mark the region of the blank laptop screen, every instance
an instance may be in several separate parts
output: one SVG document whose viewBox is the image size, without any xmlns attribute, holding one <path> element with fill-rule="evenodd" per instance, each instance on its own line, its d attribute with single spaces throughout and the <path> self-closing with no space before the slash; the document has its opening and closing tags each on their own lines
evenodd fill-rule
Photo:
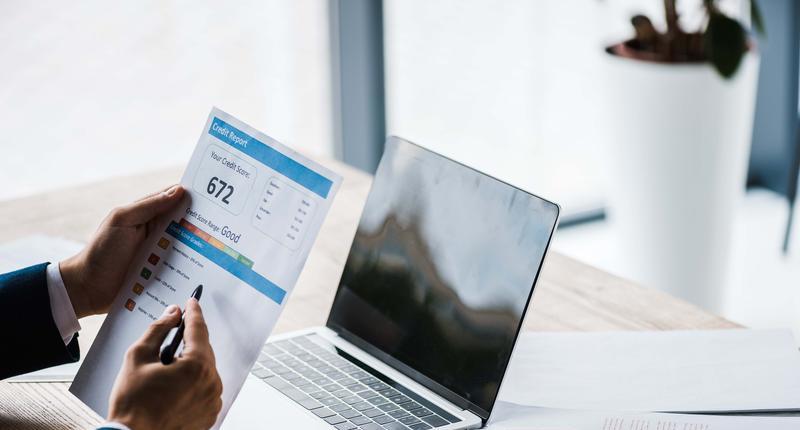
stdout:
<svg viewBox="0 0 800 430">
<path fill-rule="evenodd" d="M 391 137 L 373 183 L 343 274 L 327 325 L 434 391 L 487 419 L 493 405 L 558 216 L 558 206 L 423 148 Z"/>
</svg>

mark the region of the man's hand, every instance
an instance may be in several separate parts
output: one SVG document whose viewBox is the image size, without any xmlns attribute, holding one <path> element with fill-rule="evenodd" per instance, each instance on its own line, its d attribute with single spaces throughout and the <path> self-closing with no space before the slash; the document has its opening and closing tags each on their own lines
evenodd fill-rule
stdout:
<svg viewBox="0 0 800 430">
<path fill-rule="evenodd" d="M 208 333 L 199 304 L 196 299 L 189 299 L 186 306 L 185 319 L 184 348 L 181 356 L 169 365 L 163 365 L 159 359 L 159 348 L 170 329 L 180 322 L 180 312 L 174 305 L 167 308 L 161 318 L 153 323 L 142 337 L 129 348 L 109 398 L 109 413 L 108 420 L 124 424 L 134 430 L 163 429 L 208 429 L 214 424 L 222 406 L 222 383 L 216 370 L 214 354 L 209 343 Z"/>
<path fill-rule="evenodd" d="M 181 199 L 185 190 L 177 184 L 131 204 L 114 209 L 103 221 L 88 245 L 78 254 L 60 263 L 59 268 L 71 302 L 78 318 L 107 312 L 123 281 L 132 260 L 140 245 L 152 230 L 157 217 L 175 207 Z"/>
</svg>

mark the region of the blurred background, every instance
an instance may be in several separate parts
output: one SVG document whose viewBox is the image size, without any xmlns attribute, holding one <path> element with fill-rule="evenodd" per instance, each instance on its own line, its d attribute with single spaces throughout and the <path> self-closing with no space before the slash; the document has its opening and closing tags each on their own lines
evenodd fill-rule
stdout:
<svg viewBox="0 0 800 430">
<path fill-rule="evenodd" d="M 760 1 L 765 29 L 732 79 L 721 78 L 707 65 L 645 65 L 613 58 L 604 48 L 632 37 L 631 16 L 646 13 L 657 26 L 664 26 L 663 0 L 506 0 L 502 2 L 470 0 L 267 0 L 226 3 L 207 1 L 145 1 L 117 4 L 91 0 L 68 5 L 53 1 L 30 2 L 7 0 L 0 21 L 2 163 L 0 201 L 187 162 L 211 106 L 216 106 L 310 156 L 337 158 L 368 172 L 375 168 L 386 134 L 402 136 L 562 205 L 563 219 L 553 249 L 621 276 L 675 294 L 750 327 L 791 327 L 800 335 L 800 231 L 789 222 L 797 181 L 800 6 L 791 0 Z M 682 22 L 688 29 L 702 25 L 705 15 L 700 0 L 678 1 Z M 747 24 L 751 20 L 749 0 L 719 1 L 719 7 Z"/>
</svg>

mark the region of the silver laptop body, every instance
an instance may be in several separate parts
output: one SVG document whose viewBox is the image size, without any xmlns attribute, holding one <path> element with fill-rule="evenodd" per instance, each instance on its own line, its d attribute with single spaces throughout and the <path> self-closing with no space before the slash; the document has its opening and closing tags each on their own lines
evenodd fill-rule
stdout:
<svg viewBox="0 0 800 430">
<path fill-rule="evenodd" d="M 225 421 L 223 429 L 260 428 L 403 430 L 480 428 L 490 416 L 561 211 L 557 205 L 397 137 L 388 138 L 326 325 L 270 338 Z"/>
</svg>

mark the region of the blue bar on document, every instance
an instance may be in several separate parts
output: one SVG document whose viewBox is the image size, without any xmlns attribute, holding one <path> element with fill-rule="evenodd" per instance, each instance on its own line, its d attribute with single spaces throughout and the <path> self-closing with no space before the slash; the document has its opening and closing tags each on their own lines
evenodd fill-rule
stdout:
<svg viewBox="0 0 800 430">
<path fill-rule="evenodd" d="M 173 221 L 167 227 L 166 232 L 181 242 L 234 276 L 243 281 L 259 292 L 280 305 L 285 297 L 287 292 L 229 255 L 209 244 L 201 238 Z"/>
<path fill-rule="evenodd" d="M 208 133 L 225 143 L 248 155 L 318 195 L 326 199 L 332 185 L 332 181 L 282 153 L 250 136 L 237 128 L 214 116 Z"/>
</svg>

